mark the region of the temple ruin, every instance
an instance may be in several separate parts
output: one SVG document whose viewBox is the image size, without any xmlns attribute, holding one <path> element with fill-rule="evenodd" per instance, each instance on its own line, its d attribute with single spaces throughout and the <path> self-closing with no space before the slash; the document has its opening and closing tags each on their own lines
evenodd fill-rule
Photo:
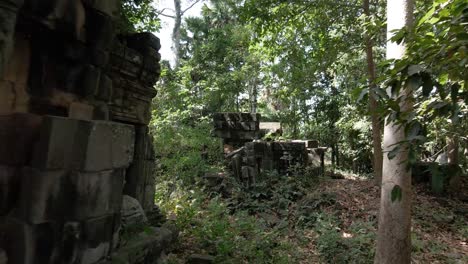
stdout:
<svg viewBox="0 0 468 264">
<path fill-rule="evenodd" d="M 163 227 L 151 227 L 152 236 L 138 235 L 138 244 L 122 243 L 122 222 L 131 222 L 132 213 L 123 211 L 121 207 L 141 208 L 150 215 L 154 206 L 154 176 L 155 158 L 149 128 L 151 99 L 157 94 L 153 86 L 160 76 L 160 40 L 150 33 L 127 33 L 118 29 L 120 0 L 40 0 L 1 0 L 0 5 L 0 140 L 0 263 L 17 264 L 78 263 L 84 264 L 101 263 L 157 263 L 164 244 L 172 239 L 172 233 Z"/>
<path fill-rule="evenodd" d="M 324 155 L 327 148 L 323 147 L 319 147 L 318 141 L 314 140 L 300 140 L 276 141 L 269 139 L 265 140 L 261 139 L 267 134 L 267 131 L 260 129 L 261 114 L 246 113 L 226 112 L 226 113 L 213 113 L 213 136 L 223 139 L 222 140 L 225 157 L 228 161 L 231 172 L 240 182 L 245 182 L 249 185 L 253 183 L 259 174 L 270 171 L 275 171 L 280 174 L 288 174 L 290 170 L 296 167 L 316 167 L 319 173 L 324 173 Z M 272 133 L 281 133 L 280 129 L 275 129 Z"/>
</svg>

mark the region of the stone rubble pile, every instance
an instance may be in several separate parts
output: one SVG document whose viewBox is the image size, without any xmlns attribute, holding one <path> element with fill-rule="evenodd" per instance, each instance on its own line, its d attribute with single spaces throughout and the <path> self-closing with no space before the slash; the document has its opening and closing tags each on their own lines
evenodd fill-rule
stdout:
<svg viewBox="0 0 468 264">
<path fill-rule="evenodd" d="M 327 148 L 319 148 L 317 140 L 302 140 L 282 141 L 258 140 L 264 136 L 264 131 L 260 130 L 261 118 L 260 114 L 242 113 L 227 113 L 213 113 L 213 136 L 221 138 L 223 141 L 225 156 L 234 175 L 240 181 L 252 184 L 260 173 L 268 171 L 276 171 L 281 174 L 287 174 L 289 170 L 295 166 L 302 167 L 313 165 L 319 166 L 322 173 L 324 168 L 324 154 Z"/>
</svg>

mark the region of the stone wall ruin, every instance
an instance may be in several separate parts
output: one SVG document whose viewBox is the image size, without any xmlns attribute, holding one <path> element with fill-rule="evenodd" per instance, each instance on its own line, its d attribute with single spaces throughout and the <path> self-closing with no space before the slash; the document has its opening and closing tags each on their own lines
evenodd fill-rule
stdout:
<svg viewBox="0 0 468 264">
<path fill-rule="evenodd" d="M 49 263 L 99 263 L 109 260 L 120 245 L 119 237 L 123 194 L 137 199 L 145 211 L 152 211 L 154 204 L 154 167 L 155 159 L 148 127 L 151 101 L 156 94 L 153 86 L 160 76 L 159 39 L 149 33 L 128 34 L 117 29 L 120 0 L 0 0 L 0 263 L 18 264 Z M 146 263 L 147 257 L 143 255 L 136 263 Z"/>
<path fill-rule="evenodd" d="M 260 128 L 260 114 L 228 112 L 225 113 L 213 113 L 213 136 L 221 138 L 223 142 L 225 158 L 227 159 L 232 173 L 240 182 L 245 182 L 249 185 L 253 183 L 259 174 L 268 171 L 275 171 L 281 174 L 288 174 L 290 169 L 296 167 L 317 167 L 319 173 L 324 173 L 324 156 L 326 149 L 318 146 L 318 141 L 314 140 L 298 140 L 286 141 L 260 140 L 265 135 L 265 131 Z M 282 130 L 280 125 L 278 130 Z M 273 131 L 277 133 L 282 131 Z"/>
</svg>

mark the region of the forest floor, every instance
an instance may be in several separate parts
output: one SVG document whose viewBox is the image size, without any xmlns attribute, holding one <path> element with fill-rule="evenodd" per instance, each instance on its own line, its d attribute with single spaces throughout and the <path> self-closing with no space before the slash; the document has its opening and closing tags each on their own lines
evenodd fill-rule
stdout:
<svg viewBox="0 0 468 264">
<path fill-rule="evenodd" d="M 180 189 L 177 195 L 172 194 L 172 202 L 163 206 L 180 231 L 178 243 L 168 256 L 168 263 L 186 263 L 191 254 L 204 254 L 213 256 L 216 263 L 373 263 L 379 203 L 379 190 L 371 180 L 348 174 L 341 179 L 332 179 L 328 177 L 306 177 L 270 175 L 252 188 L 247 189 L 231 184 L 227 178 L 208 187 L 204 185 L 198 189 L 184 191 Z M 463 199 L 448 197 L 437 197 L 431 194 L 428 186 L 423 183 L 414 187 L 412 218 L 412 263 L 468 263 L 468 204 L 466 200 L 468 192 L 457 196 Z M 461 190 L 468 191 L 466 178 Z"/>
</svg>

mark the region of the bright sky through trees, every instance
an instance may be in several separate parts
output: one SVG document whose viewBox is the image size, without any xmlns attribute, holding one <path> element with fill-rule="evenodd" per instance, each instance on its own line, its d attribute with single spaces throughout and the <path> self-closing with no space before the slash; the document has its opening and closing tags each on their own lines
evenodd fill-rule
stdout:
<svg viewBox="0 0 468 264">
<path fill-rule="evenodd" d="M 155 34 L 160 38 L 161 42 L 161 48 L 160 52 L 163 60 L 168 60 L 172 65 L 174 62 L 174 53 L 171 48 L 172 44 L 171 36 L 174 24 L 174 19 L 164 16 L 160 16 L 161 22 L 161 30 Z M 158 0 L 160 1 L 155 1 L 155 5 L 158 10 L 162 10 L 166 8 L 170 11 L 169 9 L 174 9 L 174 4 L 173 0 Z M 185 17 L 189 17 L 193 16 L 195 17 L 200 15 L 201 9 L 204 3 L 202 2 L 196 4 L 184 14 Z M 183 3 L 184 7 L 186 5 Z"/>
</svg>

